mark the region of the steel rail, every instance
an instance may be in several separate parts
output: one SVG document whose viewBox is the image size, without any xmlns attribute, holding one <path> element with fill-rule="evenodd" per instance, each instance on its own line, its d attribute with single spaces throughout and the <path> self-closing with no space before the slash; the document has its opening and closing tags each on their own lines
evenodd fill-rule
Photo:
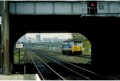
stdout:
<svg viewBox="0 0 120 81">
<path fill-rule="evenodd" d="M 60 77 L 61 80 L 65 80 L 63 77 L 54 70 L 41 59 L 39 57 L 34 54 L 34 52 L 31 53 L 37 58 L 45 65 L 51 70 L 59 77 Z"/>
<path fill-rule="evenodd" d="M 78 75 L 85 79 L 90 80 L 90 78 L 83 75 L 67 67 L 63 65 L 62 65 L 59 63 L 55 61 L 54 60 L 47 57 L 41 54 L 41 55 L 50 60 L 56 63 L 65 68 Z M 37 57 L 38 57 L 38 56 L 37 55 Z"/>
<path fill-rule="evenodd" d="M 33 60 L 31 56 L 27 54 L 28 55 L 35 66 L 39 74 L 39 77 L 42 79 L 40 80 L 45 80 L 42 74 Z"/>
<path fill-rule="evenodd" d="M 96 76 L 98 76 L 105 79 L 111 79 L 107 77 L 105 77 L 99 74 L 92 71 L 86 69 L 73 64 L 63 60 L 64 59 L 57 58 L 59 57 L 54 57 L 53 55 L 43 54 L 46 55 L 60 61 L 64 61 L 63 62 L 71 65 L 75 67 L 88 72 Z"/>
</svg>

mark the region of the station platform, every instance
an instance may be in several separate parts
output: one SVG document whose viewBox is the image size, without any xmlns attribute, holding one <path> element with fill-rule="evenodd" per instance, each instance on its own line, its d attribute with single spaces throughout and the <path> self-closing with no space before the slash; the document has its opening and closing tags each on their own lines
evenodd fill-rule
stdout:
<svg viewBox="0 0 120 81">
<path fill-rule="evenodd" d="M 0 81 L 3 80 L 10 80 L 8 81 L 16 80 L 20 80 L 25 81 L 23 80 L 28 80 L 41 81 L 39 77 L 38 78 L 38 74 L 18 74 L 4 75 L 0 74 Z"/>
</svg>

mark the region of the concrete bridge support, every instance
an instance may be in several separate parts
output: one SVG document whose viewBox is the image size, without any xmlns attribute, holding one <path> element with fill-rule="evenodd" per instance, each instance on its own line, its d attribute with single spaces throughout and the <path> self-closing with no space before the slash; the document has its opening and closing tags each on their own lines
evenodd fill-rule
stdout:
<svg viewBox="0 0 120 81">
<path fill-rule="evenodd" d="M 1 39 L 2 37 L 1 43 L 3 46 L 3 53 L 4 59 L 3 57 L 4 62 L 3 67 L 3 73 L 5 74 L 9 74 L 10 72 L 10 64 L 9 60 L 10 62 L 9 58 L 10 60 L 9 55 L 9 16 L 8 11 L 8 7 L 7 3 L 8 5 L 7 1 L 5 1 L 3 2 L 2 15 L 2 19 L 1 28 L 2 32 Z"/>
<path fill-rule="evenodd" d="M 3 29 L 1 25 L 1 19 L 2 13 L 3 3 L 4 2 L 0 1 L 0 73 L 4 72 L 3 71 L 2 68 L 3 70 L 3 54 L 2 56 L 3 52 L 3 48 L 2 41 Z"/>
</svg>

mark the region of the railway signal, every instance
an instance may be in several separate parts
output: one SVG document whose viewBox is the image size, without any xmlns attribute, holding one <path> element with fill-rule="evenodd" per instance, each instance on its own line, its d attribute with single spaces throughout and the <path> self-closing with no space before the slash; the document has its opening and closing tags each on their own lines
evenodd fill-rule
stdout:
<svg viewBox="0 0 120 81">
<path fill-rule="evenodd" d="M 89 14 L 93 15 L 97 13 L 97 2 L 95 1 L 89 1 L 88 4 L 88 14 Z"/>
</svg>

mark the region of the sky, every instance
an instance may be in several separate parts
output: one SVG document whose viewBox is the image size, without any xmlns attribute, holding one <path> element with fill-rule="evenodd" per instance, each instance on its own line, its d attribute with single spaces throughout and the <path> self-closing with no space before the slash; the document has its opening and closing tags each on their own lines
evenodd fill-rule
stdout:
<svg viewBox="0 0 120 81">
<path fill-rule="evenodd" d="M 60 39 L 65 39 L 72 38 L 71 33 L 28 33 L 27 32 L 26 37 L 30 37 L 35 38 L 36 36 L 36 34 L 40 34 L 42 40 L 43 37 L 44 38 L 52 38 L 56 37 Z"/>
</svg>

